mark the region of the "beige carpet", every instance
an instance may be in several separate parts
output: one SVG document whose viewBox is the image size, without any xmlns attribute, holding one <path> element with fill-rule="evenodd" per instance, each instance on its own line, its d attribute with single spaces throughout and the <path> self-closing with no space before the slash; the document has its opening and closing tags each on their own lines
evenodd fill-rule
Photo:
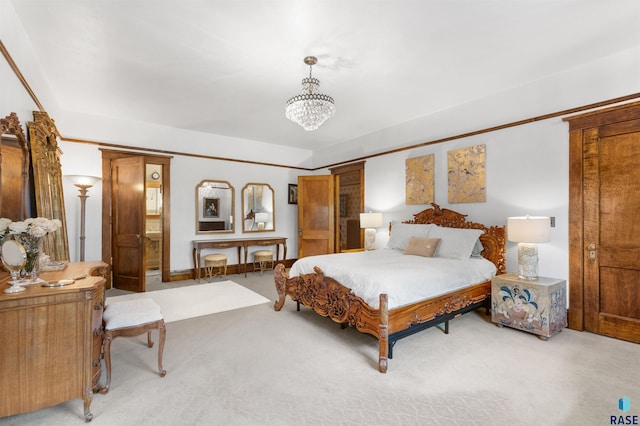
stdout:
<svg viewBox="0 0 640 426">
<path fill-rule="evenodd" d="M 299 312 L 289 299 L 280 313 L 269 303 L 168 323 L 163 363 L 168 373 L 163 379 L 157 375 L 156 348 L 147 349 L 145 336 L 115 339 L 111 349 L 113 368 L 111 391 L 106 395 L 96 394 L 90 408 L 95 417 L 90 426 L 314 426 L 318 425 L 373 426 L 452 426 L 537 426 L 610 425 L 610 415 L 640 415 L 640 345 L 567 329 L 546 341 L 514 329 L 496 327 L 481 309 L 451 321 L 449 336 L 436 327 L 401 340 L 395 347 L 388 374 L 377 372 L 377 340 L 351 328 L 341 329 L 339 325 L 305 308 Z M 83 401 L 76 399 L 49 408 L 0 419 L 0 426 L 83 426 Z M 232 276 L 234 281 L 272 300 L 276 297 L 272 273 Z M 618 409 L 618 399 L 625 396 L 631 399 L 631 409 L 625 413 Z M 167 286 L 199 285 L 193 281 L 161 284 Z"/>
<path fill-rule="evenodd" d="M 217 313 L 256 305 L 269 302 L 268 299 L 232 281 L 222 281 L 207 284 L 187 286 L 185 287 L 108 297 L 106 299 L 106 306 L 113 302 L 143 298 L 152 298 L 161 308 L 166 323 Z"/>
</svg>

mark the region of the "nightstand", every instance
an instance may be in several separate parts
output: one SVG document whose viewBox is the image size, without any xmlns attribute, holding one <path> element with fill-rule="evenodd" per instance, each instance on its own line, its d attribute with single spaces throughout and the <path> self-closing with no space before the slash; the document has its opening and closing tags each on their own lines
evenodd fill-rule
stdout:
<svg viewBox="0 0 640 426">
<path fill-rule="evenodd" d="M 566 287 L 566 281 L 560 279 L 539 277 L 535 280 L 520 279 L 517 274 L 504 274 L 496 276 L 492 279 L 492 302 L 491 309 L 493 322 L 500 326 L 506 326 L 521 330 L 538 335 L 541 339 L 546 340 L 567 326 Z"/>
</svg>

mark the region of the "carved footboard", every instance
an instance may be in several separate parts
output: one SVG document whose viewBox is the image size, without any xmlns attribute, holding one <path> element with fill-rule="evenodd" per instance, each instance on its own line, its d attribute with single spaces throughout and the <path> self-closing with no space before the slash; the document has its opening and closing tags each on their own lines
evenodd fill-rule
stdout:
<svg viewBox="0 0 640 426">
<path fill-rule="evenodd" d="M 379 371 L 385 373 L 387 369 L 390 350 L 397 340 L 437 324 L 443 323 L 470 310 L 477 308 L 490 298 L 490 282 L 486 282 L 455 292 L 388 311 L 388 298 L 386 294 L 380 294 L 380 309 L 374 309 L 364 302 L 364 300 L 352 294 L 350 289 L 340 284 L 330 277 L 326 277 L 320 268 L 314 267 L 315 273 L 292 277 L 288 277 L 283 265 L 279 264 L 273 272 L 278 299 L 273 306 L 277 312 L 282 309 L 287 295 L 293 300 L 336 322 L 355 326 L 359 331 L 373 335 L 379 342 Z"/>
<path fill-rule="evenodd" d="M 381 372 L 386 372 L 387 368 L 388 342 L 388 324 L 387 295 L 381 295 L 380 309 L 373 309 L 360 298 L 352 294 L 350 289 L 340 284 L 332 278 L 326 277 L 319 267 L 314 267 L 315 273 L 290 278 L 286 273 L 283 264 L 278 264 L 275 269 L 274 278 L 278 299 L 274 305 L 274 310 L 279 311 L 283 306 L 287 295 L 294 301 L 301 303 L 323 316 L 328 317 L 338 323 L 354 326 L 360 331 L 374 336 L 380 341 L 380 348 L 379 367 Z"/>
</svg>

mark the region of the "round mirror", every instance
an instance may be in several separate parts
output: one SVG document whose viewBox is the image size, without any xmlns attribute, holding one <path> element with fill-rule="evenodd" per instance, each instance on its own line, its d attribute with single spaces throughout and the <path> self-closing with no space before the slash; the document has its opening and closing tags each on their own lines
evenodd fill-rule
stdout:
<svg viewBox="0 0 640 426">
<path fill-rule="evenodd" d="M 25 288 L 20 286 L 17 280 L 23 267 L 25 266 L 27 257 L 24 247 L 18 242 L 14 240 L 8 240 L 3 243 L 1 249 L 1 254 L 2 262 L 6 268 L 10 271 L 12 279 L 11 286 L 5 290 L 5 293 L 17 293 L 25 290 Z"/>
</svg>

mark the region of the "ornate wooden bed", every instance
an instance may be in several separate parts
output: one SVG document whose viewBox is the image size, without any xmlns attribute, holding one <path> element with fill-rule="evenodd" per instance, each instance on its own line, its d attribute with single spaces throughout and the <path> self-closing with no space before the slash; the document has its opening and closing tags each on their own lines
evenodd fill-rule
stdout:
<svg viewBox="0 0 640 426">
<path fill-rule="evenodd" d="M 282 310 L 287 294 L 293 300 L 306 306 L 323 316 L 329 316 L 333 321 L 346 325 L 355 326 L 359 331 L 373 335 L 379 342 L 379 371 L 385 373 L 388 366 L 388 358 L 392 358 L 393 347 L 397 340 L 438 324 L 445 323 L 445 333 L 448 333 L 448 321 L 465 313 L 483 306 L 489 309 L 492 282 L 488 281 L 430 299 L 388 310 L 388 294 L 380 294 L 379 309 L 373 309 L 362 299 L 352 294 L 351 290 L 330 277 L 326 277 L 318 267 L 314 267 L 315 273 L 289 277 L 283 265 L 279 263 L 274 272 L 275 286 L 279 297 L 273 307 L 277 311 Z M 480 229 L 485 232 L 479 237 L 483 247 L 482 256 L 495 264 L 498 274 L 505 273 L 505 227 L 487 226 L 477 223 L 465 221 L 465 215 L 432 204 L 433 208 L 427 209 L 414 215 L 414 219 L 403 223 L 424 224 L 434 224 L 446 227 L 457 228 Z"/>
</svg>

